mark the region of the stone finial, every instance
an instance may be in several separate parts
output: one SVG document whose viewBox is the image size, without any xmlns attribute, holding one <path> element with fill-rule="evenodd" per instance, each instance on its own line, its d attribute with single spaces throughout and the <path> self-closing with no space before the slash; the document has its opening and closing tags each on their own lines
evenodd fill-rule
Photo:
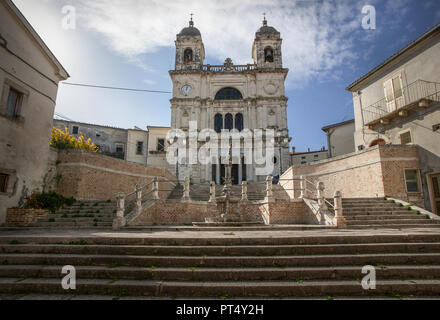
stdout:
<svg viewBox="0 0 440 320">
<path fill-rule="evenodd" d="M 154 177 L 153 182 L 153 198 L 154 200 L 158 200 L 160 199 L 159 192 L 159 182 L 157 177 Z"/>
<path fill-rule="evenodd" d="M 304 176 L 300 176 L 300 199 L 303 199 L 305 196 L 305 178 Z"/>
<path fill-rule="evenodd" d="M 317 196 L 318 204 L 320 209 L 326 211 L 328 210 L 328 206 L 326 205 L 325 200 L 324 193 L 325 187 L 323 182 L 318 182 L 317 185 Z"/>
<path fill-rule="evenodd" d="M 268 24 L 266 17 L 266 13 L 263 13 L 264 18 L 263 21 L 263 26 L 267 26 Z"/>
<path fill-rule="evenodd" d="M 189 15 L 191 16 L 189 24 L 190 27 L 194 27 L 193 16 L 195 15 L 192 13 Z"/>
<path fill-rule="evenodd" d="M 267 185 L 266 192 L 266 201 L 269 202 L 274 202 L 273 187 L 273 176 L 269 175 L 266 180 Z"/>
<path fill-rule="evenodd" d="M 141 211 L 142 207 L 142 186 L 140 184 L 136 184 L 136 209 L 138 213 Z"/>
</svg>

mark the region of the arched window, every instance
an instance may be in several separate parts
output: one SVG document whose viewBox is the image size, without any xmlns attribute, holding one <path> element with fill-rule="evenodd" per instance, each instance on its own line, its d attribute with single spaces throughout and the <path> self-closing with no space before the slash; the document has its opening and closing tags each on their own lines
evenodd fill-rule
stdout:
<svg viewBox="0 0 440 320">
<path fill-rule="evenodd" d="M 243 115 L 240 113 L 238 113 L 235 117 L 235 130 L 236 128 L 239 132 L 243 131 L 244 127 L 243 119 Z"/>
<path fill-rule="evenodd" d="M 185 64 L 190 63 L 193 61 L 193 51 L 190 49 L 186 49 L 184 52 L 184 62 Z"/>
<path fill-rule="evenodd" d="M 373 147 L 377 145 L 384 145 L 386 144 L 385 140 L 381 139 L 376 139 L 378 140 L 374 140 L 370 145 L 370 147 Z"/>
<path fill-rule="evenodd" d="M 215 97 L 215 100 L 241 100 L 244 98 L 243 97 L 240 91 L 234 88 L 224 88 L 219 91 L 218 92 Z"/>
<path fill-rule="evenodd" d="M 272 48 L 270 47 L 266 47 L 264 52 L 265 54 L 265 62 L 273 63 L 274 61 L 274 53 Z"/>
<path fill-rule="evenodd" d="M 223 116 L 221 114 L 217 114 L 215 117 L 214 121 L 214 125 L 215 131 L 220 134 L 223 128 Z"/>
<path fill-rule="evenodd" d="M 234 126 L 234 122 L 232 114 L 227 114 L 225 117 L 225 129 L 230 131 L 233 130 Z"/>
</svg>

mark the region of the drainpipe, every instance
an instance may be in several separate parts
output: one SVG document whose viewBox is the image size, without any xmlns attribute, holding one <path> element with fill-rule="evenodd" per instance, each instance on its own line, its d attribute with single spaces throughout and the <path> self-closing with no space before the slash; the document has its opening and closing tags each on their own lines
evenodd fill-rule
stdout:
<svg viewBox="0 0 440 320">
<path fill-rule="evenodd" d="M 331 130 L 327 131 L 328 150 L 329 154 L 329 158 L 332 158 L 333 156 L 331 141 L 331 137 L 335 130 L 334 128 L 333 130 Z"/>
</svg>

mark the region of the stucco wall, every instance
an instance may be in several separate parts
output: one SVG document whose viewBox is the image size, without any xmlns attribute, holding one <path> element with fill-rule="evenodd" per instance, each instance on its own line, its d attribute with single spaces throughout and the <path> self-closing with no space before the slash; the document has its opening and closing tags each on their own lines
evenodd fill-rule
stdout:
<svg viewBox="0 0 440 320">
<path fill-rule="evenodd" d="M 0 193 L 0 225 L 4 223 L 7 209 L 21 205 L 27 196 L 36 191 L 42 191 L 48 164 L 50 135 L 59 81 L 63 79 L 58 68 L 21 23 L 19 19 L 7 9 L 7 5 L 3 0 L 0 4 L 0 32 L 7 42 L 7 48 L 27 62 L 26 64 L 3 48 L 0 49 L 0 173 L 9 174 L 8 189 L 6 193 Z M 19 114 L 19 119 L 8 118 L 4 115 L 10 86 L 23 94 L 23 100 Z M 28 64 L 32 65 L 38 72 L 31 68 Z"/>
<path fill-rule="evenodd" d="M 355 124 L 356 123 L 352 122 L 330 129 L 331 134 L 329 140 L 330 140 L 329 147 L 331 153 L 331 157 L 336 157 L 348 154 L 355 152 L 355 141 L 354 137 L 355 129 Z"/>
<path fill-rule="evenodd" d="M 384 91 L 384 82 L 391 78 L 393 75 L 402 74 L 402 78 L 403 86 L 406 87 L 417 80 L 422 80 L 440 83 L 440 35 L 437 35 L 423 45 L 403 56 L 399 58 L 394 62 L 385 67 L 366 83 L 355 89 L 353 96 L 356 123 L 355 146 L 365 145 L 367 148 L 372 141 L 378 138 L 382 138 L 388 143 L 397 143 L 393 137 L 389 137 L 378 130 L 374 131 L 364 127 L 363 118 L 361 108 L 365 108 L 385 98 Z M 430 140 L 427 136 L 419 140 L 418 144 L 423 143 L 423 140 L 427 142 Z M 428 125 L 430 121 L 422 121 L 422 125 Z M 438 144 L 437 152 L 440 152 L 440 144 Z M 361 95 L 358 95 L 357 91 L 361 91 Z M 430 135 L 426 131 L 425 135 Z M 417 130 L 416 126 L 412 127 Z"/>
</svg>

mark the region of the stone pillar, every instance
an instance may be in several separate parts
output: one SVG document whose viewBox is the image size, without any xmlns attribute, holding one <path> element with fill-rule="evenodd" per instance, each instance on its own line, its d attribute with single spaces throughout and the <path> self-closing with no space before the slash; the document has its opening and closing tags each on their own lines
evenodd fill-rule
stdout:
<svg viewBox="0 0 440 320">
<path fill-rule="evenodd" d="M 335 223 L 338 228 L 346 228 L 347 224 L 346 220 L 343 215 L 342 197 L 342 193 L 340 191 L 336 191 L 334 195 L 335 213 Z"/>
<path fill-rule="evenodd" d="M 210 185 L 210 198 L 209 202 L 215 204 L 216 202 L 216 184 L 215 182 L 211 182 Z"/>
<path fill-rule="evenodd" d="M 117 193 L 117 210 L 115 219 L 113 221 L 113 229 L 116 230 L 126 226 L 126 220 L 124 216 L 125 214 L 125 196 L 123 193 L 119 193 L 118 195 Z"/>
<path fill-rule="evenodd" d="M 153 181 L 153 198 L 154 200 L 158 200 L 160 199 L 159 192 L 159 182 L 157 177 L 155 177 Z"/>
<path fill-rule="evenodd" d="M 242 201 L 248 201 L 248 183 L 245 181 L 243 181 L 242 184 Z"/>
<path fill-rule="evenodd" d="M 318 182 L 317 185 L 317 193 L 318 203 L 320 210 L 328 211 L 328 207 L 326 204 L 324 194 L 325 187 L 323 182 Z"/>
<path fill-rule="evenodd" d="M 190 201 L 190 179 L 191 178 L 187 177 L 185 178 L 185 182 L 183 196 L 182 200 L 185 201 Z"/>
<path fill-rule="evenodd" d="M 266 180 L 267 185 L 266 194 L 266 202 L 274 202 L 275 200 L 273 194 L 273 178 L 272 176 L 268 176 Z"/>
<path fill-rule="evenodd" d="M 303 199 L 305 196 L 305 178 L 304 176 L 300 176 L 300 199 Z"/>
<path fill-rule="evenodd" d="M 142 186 L 138 184 L 136 186 L 136 212 L 139 213 L 141 212 L 142 208 Z"/>
</svg>

